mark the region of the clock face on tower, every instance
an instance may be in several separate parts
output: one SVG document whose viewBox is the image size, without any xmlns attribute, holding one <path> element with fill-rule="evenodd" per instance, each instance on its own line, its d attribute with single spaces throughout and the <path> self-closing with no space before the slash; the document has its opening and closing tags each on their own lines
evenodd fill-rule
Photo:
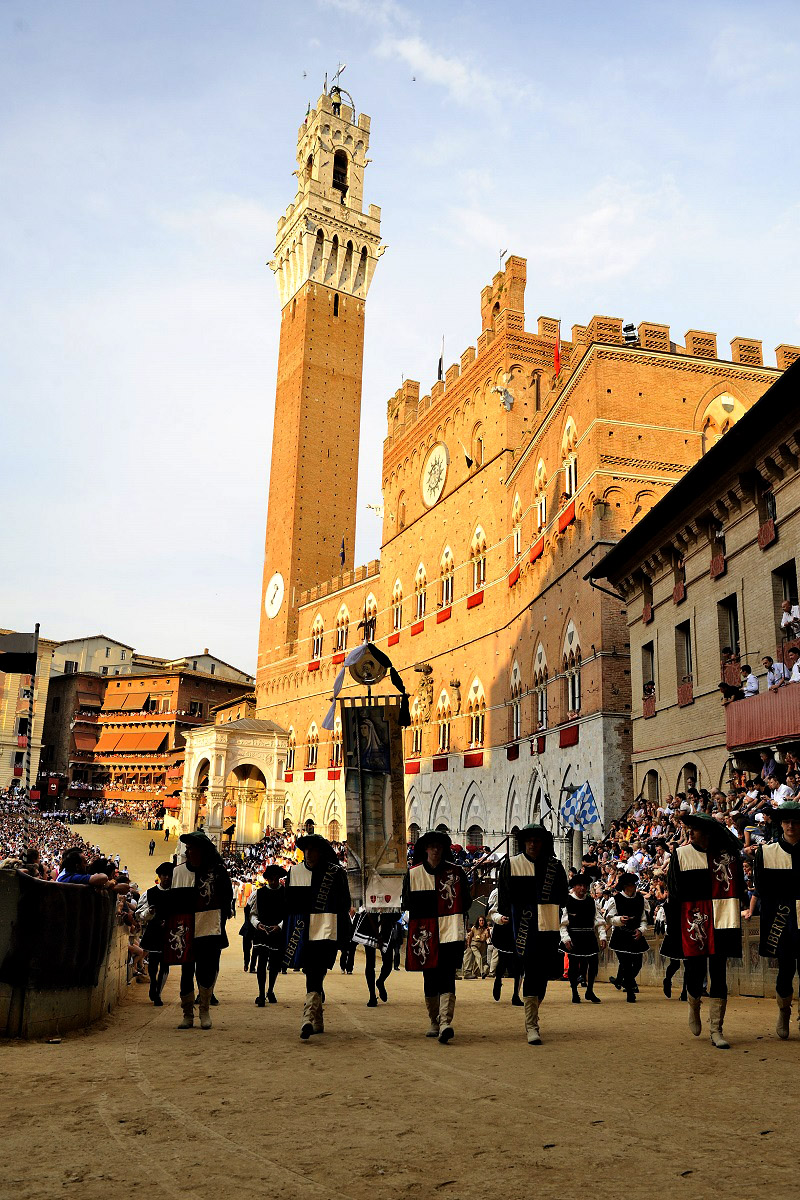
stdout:
<svg viewBox="0 0 800 1200">
<path fill-rule="evenodd" d="M 442 495 L 445 485 L 449 461 L 449 455 L 445 443 L 438 443 L 433 446 L 428 454 L 423 467 L 421 482 L 422 497 L 425 505 L 429 508 L 433 506 Z"/>
<path fill-rule="evenodd" d="M 284 595 L 285 587 L 283 578 L 280 572 L 275 572 L 268 582 L 265 594 L 265 611 L 268 618 L 272 619 L 276 617 L 281 607 Z"/>
</svg>

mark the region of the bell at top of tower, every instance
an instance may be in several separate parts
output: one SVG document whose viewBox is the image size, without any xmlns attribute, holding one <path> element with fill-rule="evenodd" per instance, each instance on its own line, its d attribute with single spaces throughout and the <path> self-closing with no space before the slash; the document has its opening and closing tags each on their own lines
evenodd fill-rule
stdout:
<svg viewBox="0 0 800 1200">
<path fill-rule="evenodd" d="M 364 212 L 363 195 L 364 175 L 369 162 L 370 118 L 365 114 L 356 115 L 351 104 L 346 104 L 344 90 L 335 86 L 320 97 L 315 108 L 310 107 L 298 132 L 296 158 L 297 195 L 278 223 L 276 253 L 269 265 L 276 274 L 282 307 L 307 283 L 312 282 L 365 299 L 380 252 L 380 207 L 371 204 Z"/>
</svg>

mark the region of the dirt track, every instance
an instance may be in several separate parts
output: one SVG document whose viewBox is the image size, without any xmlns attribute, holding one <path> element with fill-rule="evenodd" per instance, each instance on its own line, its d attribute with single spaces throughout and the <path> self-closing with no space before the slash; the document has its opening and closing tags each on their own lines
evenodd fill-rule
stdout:
<svg viewBox="0 0 800 1200">
<path fill-rule="evenodd" d="M 144 987 L 131 985 L 129 1002 L 91 1033 L 68 1035 L 60 1045 L 14 1043 L 2 1048 L 5 1161 L 3 1194 L 24 1200 L 74 1195 L 86 1200 L 139 1193 L 168 1197 L 260 1194 L 301 1200 L 492 1195 L 500 1200 L 545 1196 L 630 1197 L 797 1197 L 796 1094 L 800 1049 L 796 1020 L 788 1044 L 774 1038 L 774 1002 L 733 999 L 725 1027 L 734 1048 L 724 1053 L 687 1033 L 686 1006 L 649 991 L 632 1007 L 607 985 L 601 987 L 602 1006 L 571 1005 L 567 985 L 553 985 L 542 1011 L 542 1047 L 526 1046 L 520 1009 L 492 1002 L 489 982 L 459 982 L 455 1040 L 447 1048 L 422 1036 L 426 1025 L 420 979 L 400 971 L 389 979 L 390 1003 L 367 1010 L 360 952 L 352 978 L 334 972 L 327 978 L 326 1035 L 298 1041 L 303 976 L 280 976 L 278 1006 L 255 1008 L 255 977 L 243 973 L 236 922 L 230 923 L 231 949 L 223 955 L 213 1031 L 178 1031 L 177 972 L 167 982 L 164 1008 L 151 1007 Z M 147 831 L 106 827 L 92 834 L 106 849 L 118 848 L 143 887 L 165 848 L 157 834 L 156 858 L 146 859 Z"/>
</svg>

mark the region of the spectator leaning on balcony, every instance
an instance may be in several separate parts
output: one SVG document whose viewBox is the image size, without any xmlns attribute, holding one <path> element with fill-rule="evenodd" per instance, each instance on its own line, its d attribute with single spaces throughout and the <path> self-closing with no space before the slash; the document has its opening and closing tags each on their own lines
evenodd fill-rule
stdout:
<svg viewBox="0 0 800 1200">
<path fill-rule="evenodd" d="M 749 698 L 758 694 L 759 688 L 759 683 L 749 664 L 741 664 L 742 686 L 745 698 Z"/>
<path fill-rule="evenodd" d="M 762 664 L 766 670 L 766 674 L 768 690 L 772 690 L 779 687 L 783 686 L 790 676 L 790 672 L 783 662 L 775 662 L 770 656 L 766 655 L 762 659 Z"/>
</svg>

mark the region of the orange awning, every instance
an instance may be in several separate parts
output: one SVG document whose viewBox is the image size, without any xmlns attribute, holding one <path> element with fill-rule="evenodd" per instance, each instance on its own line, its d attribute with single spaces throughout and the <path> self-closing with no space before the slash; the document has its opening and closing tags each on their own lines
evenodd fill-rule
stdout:
<svg viewBox="0 0 800 1200">
<path fill-rule="evenodd" d="M 138 752 L 147 752 L 152 753 L 160 750 L 167 735 L 165 731 L 151 731 L 137 736 L 138 742 L 136 748 Z"/>
<path fill-rule="evenodd" d="M 104 706 L 104 711 L 140 711 L 149 698 L 149 692 L 128 692 L 115 692 L 107 694 Z"/>
<path fill-rule="evenodd" d="M 96 753 L 110 753 L 116 748 L 123 735 L 121 730 L 103 730 L 97 743 L 94 748 Z"/>
<path fill-rule="evenodd" d="M 94 737 L 91 733 L 79 732 L 74 732 L 74 742 L 76 751 L 93 751 L 96 747 L 96 741 Z"/>
<path fill-rule="evenodd" d="M 79 705 L 83 708 L 100 708 L 102 705 L 102 698 L 92 693 L 78 691 L 77 698 Z"/>
<path fill-rule="evenodd" d="M 137 749 L 142 736 L 139 732 L 124 732 L 115 749 L 118 752 L 131 752 Z"/>
</svg>

